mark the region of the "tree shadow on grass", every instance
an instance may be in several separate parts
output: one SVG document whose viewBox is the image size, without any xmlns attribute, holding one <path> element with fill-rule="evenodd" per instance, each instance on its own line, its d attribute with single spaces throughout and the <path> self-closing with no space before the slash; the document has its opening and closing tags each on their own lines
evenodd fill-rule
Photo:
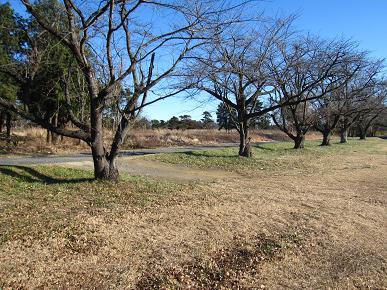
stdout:
<svg viewBox="0 0 387 290">
<path fill-rule="evenodd" d="M 181 152 L 178 154 L 181 154 L 189 156 L 198 157 L 215 158 L 223 158 L 221 157 L 227 158 L 232 157 L 236 157 L 239 155 L 233 155 L 215 154 L 209 154 L 204 152 L 196 151 L 189 151 L 185 152 Z"/>
<path fill-rule="evenodd" d="M 254 148 L 263 150 L 267 151 L 276 152 L 289 152 L 287 151 L 291 152 L 294 151 L 295 153 L 295 149 L 293 147 L 283 148 L 276 148 L 278 149 L 263 146 L 259 145 L 255 145 L 257 146 L 254 146 Z"/>
<path fill-rule="evenodd" d="M 264 146 L 258 145 L 254 146 L 254 148 L 255 148 L 268 151 L 277 151 L 274 149 L 269 147 L 269 148 Z"/>
<path fill-rule="evenodd" d="M 73 184 L 85 182 L 89 182 L 95 180 L 92 178 L 84 178 L 64 179 L 56 178 L 46 175 L 31 167 L 23 166 L 0 166 L 0 174 L 7 175 L 11 177 L 16 178 L 22 181 L 32 183 L 56 184 Z"/>
</svg>

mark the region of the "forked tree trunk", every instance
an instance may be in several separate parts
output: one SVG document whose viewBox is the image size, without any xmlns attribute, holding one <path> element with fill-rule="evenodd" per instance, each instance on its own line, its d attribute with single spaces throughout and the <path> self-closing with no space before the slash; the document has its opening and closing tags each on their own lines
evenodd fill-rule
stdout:
<svg viewBox="0 0 387 290">
<path fill-rule="evenodd" d="M 107 180 L 116 180 L 119 176 L 119 172 L 116 163 L 116 157 L 112 158 L 108 158 L 107 154 L 99 149 L 99 146 L 95 146 L 97 147 L 92 147 L 92 151 L 94 166 L 94 175 L 96 179 Z"/>
<path fill-rule="evenodd" d="M 250 140 L 249 133 L 249 129 L 247 123 L 248 122 L 243 122 L 243 123 L 240 127 L 239 135 L 240 135 L 239 155 L 239 156 L 246 157 L 251 157 L 252 155 Z"/>
<path fill-rule="evenodd" d="M 91 128 L 91 138 L 92 142 L 90 144 L 93 159 L 94 167 L 94 175 L 95 179 L 106 180 L 117 180 L 119 173 L 116 164 L 117 153 L 110 157 L 104 146 L 103 127 L 102 117 L 103 117 L 102 111 L 103 107 L 96 95 L 91 101 L 91 114 L 90 118 Z M 97 91 L 93 82 L 91 86 L 92 91 Z"/>
<path fill-rule="evenodd" d="M 305 136 L 302 134 L 297 134 L 293 140 L 294 140 L 294 149 L 303 149 L 304 147 Z"/>
<path fill-rule="evenodd" d="M 348 129 L 341 129 L 340 132 L 340 143 L 347 143 L 348 133 Z"/>
<path fill-rule="evenodd" d="M 103 139 L 102 130 L 98 130 L 95 135 L 94 141 L 91 145 L 92 154 L 94 166 L 94 176 L 96 179 L 109 180 L 116 180 L 119 175 L 118 169 L 116 165 L 116 156 L 110 157 L 109 156 L 104 146 Z M 101 126 L 102 128 L 102 123 Z"/>
<path fill-rule="evenodd" d="M 328 146 L 330 145 L 331 131 L 327 130 L 323 132 L 323 140 L 321 146 Z"/>
</svg>

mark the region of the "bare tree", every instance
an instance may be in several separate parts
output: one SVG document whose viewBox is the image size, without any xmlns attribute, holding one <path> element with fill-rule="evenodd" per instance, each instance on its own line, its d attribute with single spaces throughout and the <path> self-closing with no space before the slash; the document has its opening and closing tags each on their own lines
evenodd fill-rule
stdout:
<svg viewBox="0 0 387 290">
<path fill-rule="evenodd" d="M 315 112 L 313 111 L 312 102 L 323 97 L 331 92 L 334 87 L 345 82 L 346 78 L 339 75 L 334 76 L 334 72 L 337 68 L 345 59 L 346 51 L 348 47 L 345 43 L 333 41 L 330 42 L 324 41 L 316 37 L 307 36 L 307 37 L 299 37 L 294 41 L 290 43 L 280 43 L 278 46 L 278 55 L 271 63 L 271 69 L 273 72 L 273 78 L 275 82 L 275 90 L 271 95 L 271 101 L 276 104 L 289 103 L 277 109 L 272 115 L 273 122 L 295 142 L 294 149 L 304 148 L 304 143 L 305 135 L 313 125 L 316 120 Z M 331 85 L 322 86 L 323 83 Z"/>
<path fill-rule="evenodd" d="M 365 52 L 363 60 L 364 64 L 344 87 L 343 92 L 344 102 L 338 124 L 338 130 L 340 137 L 340 143 L 346 143 L 349 129 L 354 123 L 358 122 L 361 117 L 372 109 L 374 104 L 372 97 L 376 94 L 380 94 L 380 90 L 383 86 L 379 78 L 379 76 L 383 68 L 383 60 L 370 60 Z"/>
<path fill-rule="evenodd" d="M 373 94 L 363 101 L 361 105 L 361 109 L 358 112 L 358 117 L 355 124 L 358 130 L 358 133 L 361 140 L 365 140 L 370 129 L 380 115 L 381 116 L 387 109 L 386 104 L 387 88 L 385 82 L 380 82 L 378 86 L 373 90 Z"/>
<path fill-rule="evenodd" d="M 188 83 L 194 83 L 196 88 L 209 94 L 213 97 L 221 101 L 228 110 L 236 129 L 240 135 L 239 156 L 251 157 L 249 129 L 253 119 L 260 117 L 280 106 L 271 105 L 258 108 L 258 104 L 263 104 L 262 99 L 267 97 L 272 88 L 270 73 L 268 61 L 273 55 L 276 42 L 287 37 L 291 19 L 283 19 L 275 21 L 266 22 L 259 28 L 251 29 L 243 27 L 239 27 L 235 30 L 220 35 L 212 42 L 207 45 L 195 58 L 187 75 Z M 254 22 L 254 26 L 258 26 L 258 22 Z"/>
<path fill-rule="evenodd" d="M 172 72 L 181 66 L 186 57 L 197 48 L 222 31 L 224 27 L 240 21 L 240 14 L 235 11 L 242 7 L 244 3 L 235 4 L 225 1 L 157 1 L 137 0 L 81 1 L 63 0 L 66 21 L 65 25 L 55 22 L 40 11 L 28 0 L 20 0 L 44 29 L 54 36 L 70 50 L 86 82 L 90 120 L 80 120 L 73 111 L 71 106 L 66 107 L 72 122 L 78 130 L 61 128 L 50 123 L 40 116 L 22 109 L 0 98 L 0 105 L 7 108 L 57 134 L 83 140 L 90 146 L 93 155 L 95 177 L 102 179 L 116 179 L 118 175 L 116 159 L 132 120 L 140 113 L 143 108 L 158 101 L 185 91 L 187 87 L 175 89 Z M 104 142 L 103 123 L 104 110 L 112 104 L 116 104 L 121 116 L 109 150 Z M 67 93 L 67 99 L 72 97 Z"/>
<path fill-rule="evenodd" d="M 313 102 L 317 118 L 314 127 L 323 134 L 322 146 L 330 145 L 330 137 L 339 124 L 342 131 L 347 131 L 349 127 L 354 120 L 350 120 L 350 116 L 356 119 L 356 112 L 360 112 L 362 108 L 359 104 L 368 97 L 367 90 L 373 89 L 376 84 L 375 77 L 379 74 L 382 62 L 378 61 L 372 62 L 367 59 L 367 53 L 363 52 L 356 52 L 355 49 L 347 50 L 345 61 L 343 61 L 338 69 L 333 73 L 337 76 L 341 76 L 343 81 L 335 84 L 327 83 L 322 83 L 321 88 L 327 87 L 331 88 L 331 92 Z"/>
</svg>

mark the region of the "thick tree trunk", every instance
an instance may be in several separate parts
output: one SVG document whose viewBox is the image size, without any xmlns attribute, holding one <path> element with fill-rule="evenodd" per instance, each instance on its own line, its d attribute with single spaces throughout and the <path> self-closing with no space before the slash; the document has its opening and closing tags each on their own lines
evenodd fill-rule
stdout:
<svg viewBox="0 0 387 290">
<path fill-rule="evenodd" d="M 116 180 L 119 175 L 118 169 L 116 165 L 116 161 L 117 155 L 109 156 L 104 146 L 102 114 L 103 106 L 96 95 L 91 99 L 91 114 L 90 118 L 91 124 L 91 137 L 92 141 L 90 145 L 92 152 L 93 161 L 94 165 L 94 175 L 95 179 L 106 180 Z"/>
<path fill-rule="evenodd" d="M 94 175 L 96 179 L 107 180 L 116 180 L 119 176 L 118 167 L 117 169 L 116 162 L 116 157 L 112 158 L 108 158 L 107 154 L 105 152 L 101 152 L 100 150 L 100 146 L 99 146 L 92 147 L 92 151 L 94 166 Z"/>
<path fill-rule="evenodd" d="M 329 130 L 323 132 L 323 140 L 321 146 L 329 146 L 330 144 L 331 131 L 327 131 Z"/>
<path fill-rule="evenodd" d="M 7 142 L 10 143 L 11 141 L 11 135 L 12 121 L 12 117 L 11 113 L 7 112 L 6 115 L 6 132 Z"/>
<path fill-rule="evenodd" d="M 360 140 L 366 140 L 367 135 L 367 131 L 365 130 L 360 130 Z"/>
<path fill-rule="evenodd" d="M 303 149 L 304 147 L 305 136 L 303 134 L 299 134 L 293 139 L 294 141 L 294 149 Z"/>
<path fill-rule="evenodd" d="M 241 126 L 240 127 L 240 131 L 239 133 L 240 137 L 239 156 L 246 157 L 251 157 L 252 155 L 250 141 L 249 133 L 249 129 L 247 125 L 247 122 L 243 122 L 245 123 Z"/>
<path fill-rule="evenodd" d="M 340 143 L 347 143 L 348 133 L 348 129 L 341 129 L 340 132 Z"/>
</svg>

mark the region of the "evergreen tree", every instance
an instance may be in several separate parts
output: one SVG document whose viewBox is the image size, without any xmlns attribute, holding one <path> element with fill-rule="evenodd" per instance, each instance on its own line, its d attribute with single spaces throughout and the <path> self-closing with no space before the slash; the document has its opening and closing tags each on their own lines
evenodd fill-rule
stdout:
<svg viewBox="0 0 387 290">
<path fill-rule="evenodd" d="M 204 128 L 208 128 L 206 129 L 213 127 L 214 123 L 214 121 L 213 121 L 211 113 L 207 111 L 204 111 L 202 115 L 203 115 L 202 119 L 201 120 L 202 123 Z"/>
<path fill-rule="evenodd" d="M 216 113 L 217 117 L 217 123 L 219 127 L 219 130 L 224 129 L 228 131 L 235 128 L 234 122 L 233 119 L 235 119 L 236 121 L 237 116 L 236 112 L 233 110 L 231 115 L 229 110 L 227 107 L 224 103 L 220 103 L 218 106 Z"/>
<path fill-rule="evenodd" d="M 174 116 L 169 120 L 167 121 L 167 125 L 169 129 L 179 129 L 180 121 L 178 117 Z"/>
<path fill-rule="evenodd" d="M 7 69 L 7 65 L 13 57 L 19 53 L 22 41 L 21 26 L 20 19 L 15 14 L 13 10 L 8 3 L 4 4 L 0 4 L 0 97 L 14 103 L 16 100 L 20 87 L 14 78 L 5 72 Z M 0 134 L 3 130 L 3 124 L 6 123 L 6 136 L 8 141 L 10 141 L 13 115 L 11 112 L 0 108 Z"/>
</svg>

